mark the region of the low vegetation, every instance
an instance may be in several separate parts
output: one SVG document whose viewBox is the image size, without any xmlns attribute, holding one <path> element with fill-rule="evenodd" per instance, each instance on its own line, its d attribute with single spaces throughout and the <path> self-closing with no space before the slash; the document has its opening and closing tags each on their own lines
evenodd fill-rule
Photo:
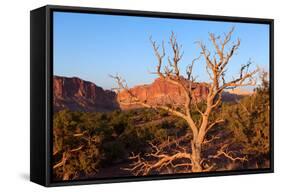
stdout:
<svg viewBox="0 0 281 192">
<path fill-rule="evenodd" d="M 128 159 L 131 154 L 139 154 L 144 155 L 151 152 L 156 144 L 161 144 L 162 148 L 172 147 L 178 144 L 190 150 L 189 142 L 192 138 L 192 135 L 188 128 L 188 124 L 184 120 L 169 113 L 164 110 L 159 110 L 143 108 L 125 111 L 116 111 L 104 113 L 98 112 L 91 113 L 81 112 L 73 112 L 66 110 L 61 111 L 54 114 L 53 128 L 53 159 L 54 163 L 53 170 L 55 180 L 63 180 L 93 177 L 104 168 L 122 164 L 120 171 L 128 169 L 130 162 Z M 238 102 L 223 103 L 220 113 L 216 113 L 211 118 L 215 119 L 222 116 L 226 119 L 225 123 L 217 126 L 206 136 L 207 140 L 204 144 L 204 150 L 201 157 L 208 159 L 203 166 L 208 166 L 208 161 L 216 163 L 213 171 L 237 169 L 265 168 L 269 166 L 269 103 L 268 82 L 264 79 L 263 84 L 255 90 L 253 95 L 245 97 Z M 222 148 L 226 149 L 230 152 L 232 159 L 225 157 L 228 153 L 224 151 L 218 156 L 215 151 Z M 193 109 L 192 114 L 194 119 L 199 118 L 198 112 Z M 152 173 L 169 173 L 166 169 L 161 171 Z M 177 168 L 183 172 L 187 172 L 183 168 Z M 132 174 L 128 170 L 128 175 Z"/>
<path fill-rule="evenodd" d="M 213 47 L 209 48 L 202 42 L 197 42 L 200 49 L 200 56 L 196 58 L 187 67 L 185 76 L 180 72 L 179 63 L 183 55 L 182 46 L 178 43 L 174 33 L 172 33 L 169 42 L 172 52 L 172 57 L 166 56 L 164 41 L 161 46 L 151 39 L 152 46 L 157 59 L 156 74 L 159 78 L 163 79 L 181 88 L 185 98 L 184 104 L 176 103 L 172 105 L 159 104 L 150 104 L 144 100 L 140 100 L 128 87 L 125 80 L 118 76 L 111 76 L 117 84 L 116 92 L 126 91 L 130 97 L 129 102 L 124 104 L 138 104 L 144 108 L 123 111 L 117 110 L 110 112 L 75 112 L 66 110 L 55 112 L 53 120 L 53 179 L 62 180 L 101 177 L 102 173 L 106 173 L 105 169 L 114 167 L 114 171 L 108 170 L 110 177 L 125 175 L 146 175 L 217 171 L 270 168 L 270 100 L 268 74 L 256 68 L 251 70 L 251 62 L 242 65 L 237 76 L 230 78 L 227 73 L 229 61 L 235 54 L 240 45 L 240 40 L 230 43 L 234 27 L 229 32 L 220 37 L 210 32 L 209 38 Z M 195 63 L 201 56 L 206 67 L 206 73 L 210 80 L 206 85 L 208 86 L 208 93 L 205 99 L 198 101 L 194 96 L 194 90 L 191 84 L 196 82 L 193 70 Z M 226 90 L 250 86 L 255 88 L 253 94 L 241 97 L 237 100 L 226 102 L 222 100 L 223 94 Z M 257 73 L 261 73 L 260 83 L 257 84 L 256 77 Z M 167 63 L 163 62 L 167 58 Z"/>
</svg>

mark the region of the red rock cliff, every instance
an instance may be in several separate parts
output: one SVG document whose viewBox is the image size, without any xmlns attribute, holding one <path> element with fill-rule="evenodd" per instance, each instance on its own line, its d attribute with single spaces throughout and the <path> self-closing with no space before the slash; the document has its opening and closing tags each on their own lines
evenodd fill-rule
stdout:
<svg viewBox="0 0 281 192">
<path fill-rule="evenodd" d="M 85 81 L 75 77 L 72 78 L 55 76 L 53 79 L 53 101 L 54 111 L 58 111 L 64 109 L 68 109 L 74 111 L 89 111 L 93 112 L 98 111 L 104 112 L 105 111 L 111 111 L 117 109 L 128 109 L 141 107 L 138 105 L 133 105 L 129 104 L 131 100 L 129 94 L 125 91 L 120 92 L 117 96 L 114 91 L 105 90 L 91 82 Z M 138 99 L 151 105 L 167 105 L 180 106 L 184 104 L 185 100 L 184 92 L 182 88 L 163 79 L 157 78 L 152 84 L 135 86 L 129 90 L 138 97 Z M 192 88 L 194 92 L 193 97 L 198 101 L 206 99 L 208 92 L 208 88 L 206 83 L 193 83 Z M 234 101 L 241 98 L 242 96 L 235 94 L 223 92 L 223 101 Z M 188 81 L 183 79 L 186 84 Z"/>
<path fill-rule="evenodd" d="M 131 88 L 130 90 L 138 99 L 151 105 L 165 105 L 169 104 L 174 105 L 181 105 L 183 104 L 185 99 L 184 92 L 182 88 L 163 79 L 157 78 L 152 84 L 148 85 L 142 85 Z M 192 88 L 194 91 L 193 97 L 197 99 L 199 101 L 206 98 L 208 93 L 208 88 L 206 84 L 202 83 L 193 83 Z M 122 104 L 125 103 L 130 103 L 130 98 L 129 94 L 125 91 L 123 91 L 118 94 L 118 100 L 122 101 L 121 102 L 120 105 L 122 109 L 126 109 L 131 108 L 138 107 L 138 106 Z M 184 82 L 188 83 L 186 80 Z"/>
<path fill-rule="evenodd" d="M 74 111 L 109 111 L 120 108 L 119 107 L 116 101 L 116 94 L 113 92 L 108 90 L 104 90 L 100 87 L 91 82 L 82 80 L 78 78 L 74 77 L 72 78 L 55 76 L 53 79 L 53 103 L 54 111 L 56 111 L 64 109 L 68 109 Z"/>
</svg>

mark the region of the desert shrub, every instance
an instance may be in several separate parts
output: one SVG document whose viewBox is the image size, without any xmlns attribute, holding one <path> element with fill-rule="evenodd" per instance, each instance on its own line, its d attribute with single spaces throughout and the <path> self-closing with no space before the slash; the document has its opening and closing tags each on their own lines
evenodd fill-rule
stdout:
<svg viewBox="0 0 281 192">
<path fill-rule="evenodd" d="M 159 113 L 162 118 L 165 117 L 169 116 L 169 115 L 168 111 L 164 110 L 159 110 Z"/>
<path fill-rule="evenodd" d="M 54 177 L 58 180 L 64 180 L 73 179 L 81 176 L 82 175 L 87 175 L 95 173 L 99 163 L 100 159 L 100 152 L 99 147 L 101 139 L 98 135 L 94 135 L 92 131 L 93 127 L 92 123 L 89 129 L 85 124 L 90 123 L 84 121 L 84 114 L 77 112 L 71 112 L 67 110 L 55 113 L 53 123 L 53 171 Z"/>
<path fill-rule="evenodd" d="M 234 136 L 233 141 L 242 145 L 243 147 L 242 153 L 246 154 L 250 160 L 261 162 L 266 162 L 263 160 L 269 159 L 269 155 L 270 143 L 269 139 L 270 113 L 269 85 L 268 80 L 264 77 L 262 77 L 262 84 L 254 90 L 254 94 L 250 96 L 242 98 L 237 104 L 225 105 L 223 109 L 226 117 L 227 123 L 227 128 L 231 130 Z"/>
<path fill-rule="evenodd" d="M 136 110 L 105 112 L 107 113 L 97 112 L 74 112 L 67 110 L 60 111 L 54 114 L 53 123 L 53 145 L 54 143 L 53 165 L 55 166 L 61 163 L 65 159 L 67 160 L 58 167 L 53 168 L 54 177 L 58 180 L 71 179 L 93 176 L 100 168 L 111 165 L 115 162 L 119 162 L 123 160 L 127 160 L 127 156 L 132 152 L 138 153 L 146 151 L 149 145 L 148 142 L 159 143 L 167 140 L 168 136 L 174 136 L 182 131 L 186 131 L 187 125 L 181 118 L 171 118 L 170 114 L 165 112 L 161 113 L 152 109 L 134 109 Z"/>
<path fill-rule="evenodd" d="M 175 134 L 178 135 L 184 135 L 188 130 L 188 125 L 185 120 L 184 120 L 180 118 L 176 118 L 175 123 L 174 121 L 175 130 L 176 128 Z"/>
<path fill-rule="evenodd" d="M 129 124 L 124 131 L 120 136 L 121 140 L 124 144 L 126 148 L 127 149 L 132 152 L 139 152 L 144 151 L 145 147 L 147 146 L 149 142 L 159 142 L 163 141 L 168 138 L 167 137 L 167 133 L 166 128 L 163 128 L 161 124 L 151 124 L 147 125 L 135 126 L 133 124 Z"/>
<path fill-rule="evenodd" d="M 129 115 L 128 115 L 121 113 L 117 113 L 119 114 L 113 113 L 115 114 L 111 115 L 110 124 L 113 128 L 113 129 L 117 135 L 119 135 L 124 132 L 124 131 L 128 125 L 129 123 Z"/>
<path fill-rule="evenodd" d="M 125 154 L 126 154 L 123 142 L 121 142 L 118 140 L 110 142 L 108 142 L 104 143 L 102 147 L 103 155 L 103 165 L 106 165 L 111 164 L 119 160 L 120 160 L 124 159 Z"/>
</svg>

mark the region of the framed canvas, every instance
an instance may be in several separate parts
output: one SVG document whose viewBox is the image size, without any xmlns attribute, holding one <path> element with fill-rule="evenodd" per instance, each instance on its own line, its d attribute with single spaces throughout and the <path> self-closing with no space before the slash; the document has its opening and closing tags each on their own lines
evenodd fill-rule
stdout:
<svg viewBox="0 0 281 192">
<path fill-rule="evenodd" d="M 31 181 L 46 186 L 52 186 L 181 178 L 260 173 L 273 173 L 273 19 L 218 16 L 92 8 L 70 7 L 48 5 L 31 11 L 31 106 L 30 177 Z"/>
</svg>

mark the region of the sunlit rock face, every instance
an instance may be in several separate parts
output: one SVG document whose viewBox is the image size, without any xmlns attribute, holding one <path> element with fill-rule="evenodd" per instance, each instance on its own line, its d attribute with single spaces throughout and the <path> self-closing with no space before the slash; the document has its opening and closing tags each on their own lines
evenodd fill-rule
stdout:
<svg viewBox="0 0 281 192">
<path fill-rule="evenodd" d="M 128 92 L 123 90 L 119 93 L 113 92 L 115 91 L 105 90 L 94 83 L 75 77 L 66 77 L 54 76 L 53 81 L 53 109 L 55 112 L 60 110 L 67 109 L 74 111 L 101 112 L 112 111 L 118 109 L 130 109 L 142 107 L 141 105 L 135 104 Z M 129 89 L 131 93 L 144 103 L 154 106 L 161 105 L 170 105 L 174 107 L 180 107 L 184 105 L 186 101 L 185 90 L 180 86 L 161 78 L 157 78 L 150 84 L 135 86 Z M 206 99 L 209 92 L 208 83 L 191 83 L 193 103 L 195 101 L 199 102 Z M 233 92 L 223 92 L 223 101 L 235 101 L 244 96 Z M 189 87 L 189 81 L 183 78 L 182 81 L 185 87 Z"/>
<path fill-rule="evenodd" d="M 142 85 L 136 86 L 130 89 L 130 92 L 134 95 L 141 101 L 146 103 L 150 105 L 168 105 L 179 106 L 184 104 L 186 99 L 184 91 L 182 87 L 172 83 L 162 78 L 157 78 L 152 84 L 146 85 Z M 193 99 L 199 102 L 207 98 L 208 92 L 208 87 L 206 83 L 192 83 L 191 85 L 193 92 L 193 96 L 192 94 Z M 120 101 L 120 105 L 122 109 L 140 107 L 139 105 L 127 105 L 132 102 L 130 95 L 127 91 L 123 91 L 118 94 L 118 100 Z M 188 81 L 183 79 L 184 84 L 188 85 Z"/>
<path fill-rule="evenodd" d="M 53 79 L 53 107 L 54 111 L 58 111 L 64 109 L 68 109 L 72 111 L 111 111 L 120 107 L 116 101 L 116 93 L 112 91 L 106 90 L 89 81 L 85 81 L 76 77 L 70 77 L 72 78 L 55 76 Z"/>
</svg>

